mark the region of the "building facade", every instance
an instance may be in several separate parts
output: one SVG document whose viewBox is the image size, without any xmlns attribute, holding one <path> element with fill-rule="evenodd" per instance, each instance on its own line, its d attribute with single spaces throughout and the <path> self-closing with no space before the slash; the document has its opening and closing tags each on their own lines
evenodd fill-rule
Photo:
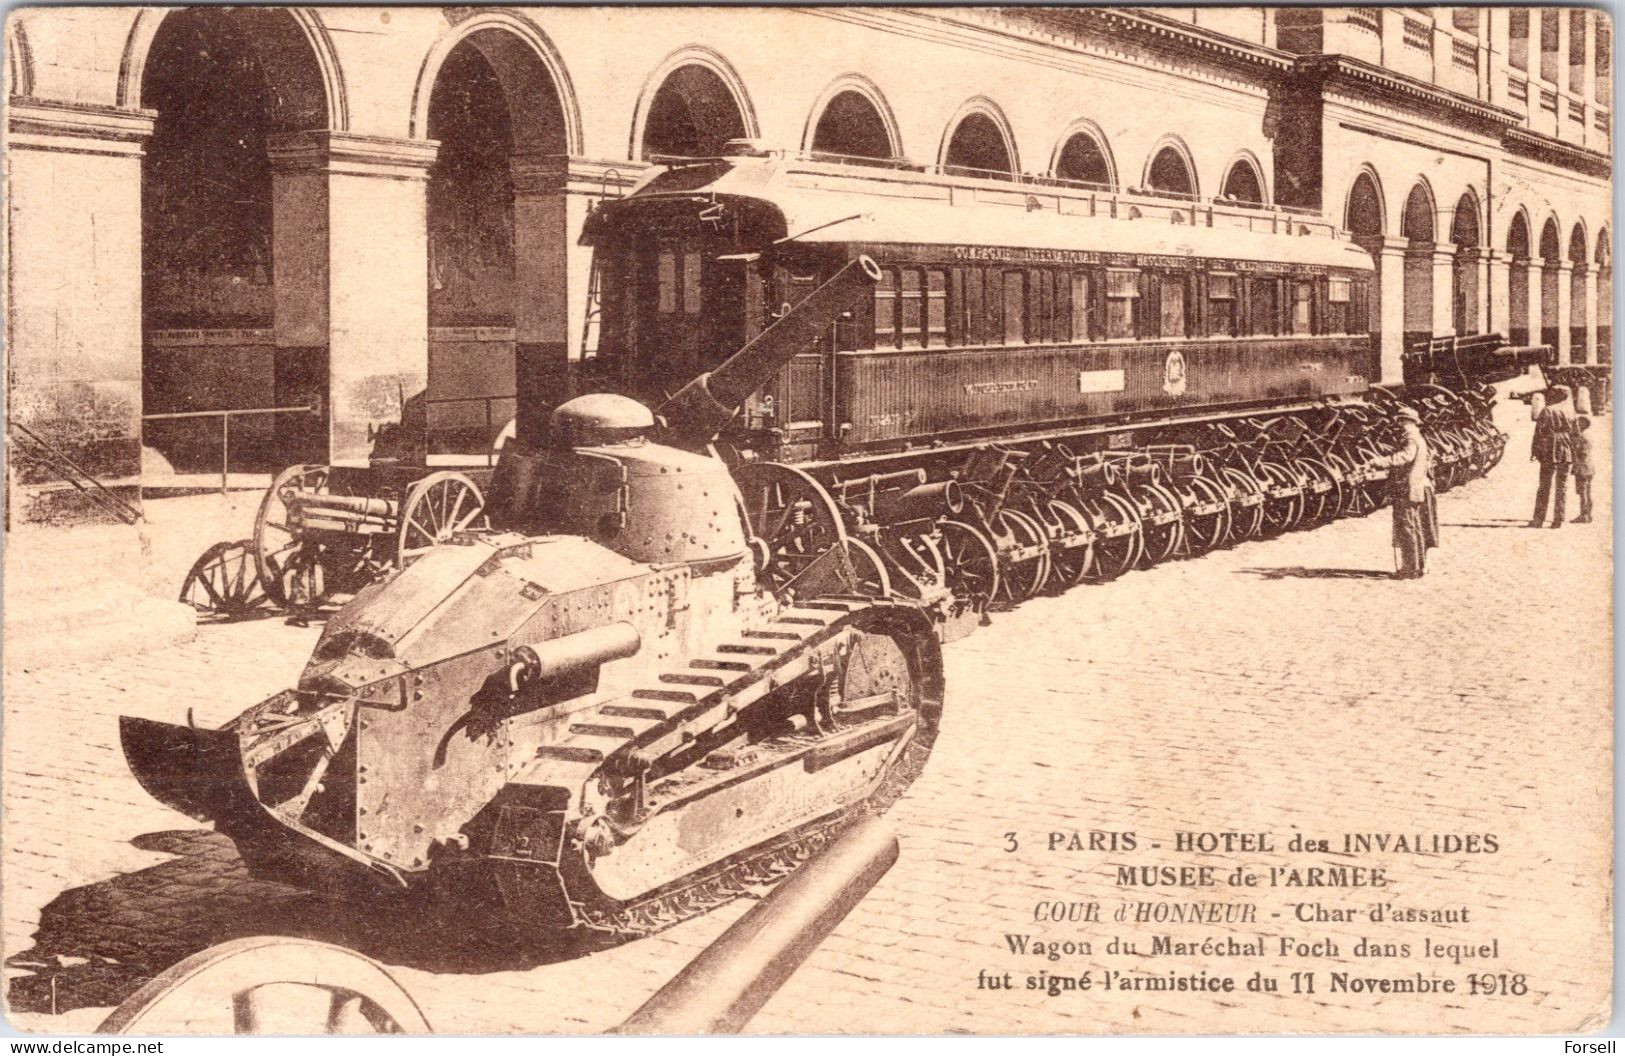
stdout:
<svg viewBox="0 0 1625 1056">
<path fill-rule="evenodd" d="M 437 455 L 479 452 L 514 414 L 516 392 L 561 376 L 594 338 L 591 252 L 578 239 L 593 203 L 623 193 L 660 156 L 714 154 L 734 138 L 853 165 L 900 165 L 943 180 L 1073 181 L 1110 191 L 1253 202 L 1287 216 L 1318 213 L 1372 252 L 1380 280 L 1371 315 L 1373 372 L 1397 381 L 1401 349 L 1422 336 L 1500 332 L 1518 344 L 1551 344 L 1565 363 L 1606 361 L 1611 340 L 1611 21 L 1598 10 L 1493 8 L 937 9 L 256 8 L 17 8 L 7 19 L 8 416 L 110 490 L 137 504 L 142 488 L 221 465 L 256 473 L 296 461 L 365 462 L 381 435 L 399 429 Z M 10 459 L 9 524 L 54 523 L 94 515 L 61 473 Z M 207 411 L 277 409 L 236 418 L 228 452 Z"/>
</svg>

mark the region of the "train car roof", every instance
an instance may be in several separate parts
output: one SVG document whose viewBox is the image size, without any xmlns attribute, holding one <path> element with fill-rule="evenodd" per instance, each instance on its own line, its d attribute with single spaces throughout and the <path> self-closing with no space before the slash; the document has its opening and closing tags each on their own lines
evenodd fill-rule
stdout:
<svg viewBox="0 0 1625 1056">
<path fill-rule="evenodd" d="M 1373 271 L 1370 254 L 1350 241 L 1324 234 L 1285 234 L 1247 230 L 1238 226 L 1211 227 L 1172 222 L 1164 216 L 1147 215 L 1134 219 L 1081 215 L 1058 211 L 1053 204 L 1074 199 L 1049 197 L 1049 207 L 1026 208 L 1029 193 L 1042 201 L 1043 191 L 984 184 L 977 189 L 1006 200 L 957 205 L 943 199 L 927 199 L 819 188 L 783 163 L 751 160 L 743 165 L 730 158 L 727 163 L 676 168 L 657 175 L 628 197 L 607 203 L 589 222 L 584 241 L 596 242 L 617 211 L 642 203 L 691 201 L 698 211 L 722 201 L 734 205 L 768 227 L 773 239 L 806 244 L 856 244 L 871 252 L 887 245 L 966 247 L 1054 252 L 1057 264 L 1070 262 L 1066 254 L 1087 253 L 1311 265 Z M 1118 197 L 1119 207 L 1135 204 L 1133 198 Z M 1271 222 L 1271 213 L 1260 212 L 1259 222 Z M 1161 212 L 1167 206 L 1146 203 Z"/>
</svg>

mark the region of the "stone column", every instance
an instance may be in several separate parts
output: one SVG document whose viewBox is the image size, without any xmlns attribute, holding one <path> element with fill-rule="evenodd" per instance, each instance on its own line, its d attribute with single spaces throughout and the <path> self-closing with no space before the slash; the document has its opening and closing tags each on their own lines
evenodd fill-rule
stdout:
<svg viewBox="0 0 1625 1056">
<path fill-rule="evenodd" d="M 1497 318 L 1504 313 L 1504 309 L 1500 312 L 1493 311 L 1491 303 L 1491 279 L 1490 274 L 1494 252 L 1488 249 L 1480 248 L 1475 253 L 1476 280 L 1473 292 L 1474 303 L 1469 307 L 1469 315 L 1474 320 L 1476 334 L 1486 334 L 1490 332 L 1492 318 Z"/>
<path fill-rule="evenodd" d="M 1402 358 L 1405 326 L 1405 275 L 1408 241 L 1403 239 L 1387 239 L 1382 242 L 1379 257 L 1380 304 L 1378 313 L 1380 337 L 1379 361 L 1380 371 L 1377 382 L 1398 384 L 1403 382 Z"/>
<path fill-rule="evenodd" d="M 1584 357 L 1586 362 L 1595 363 L 1599 361 L 1598 347 L 1599 325 L 1598 313 L 1599 299 L 1598 295 L 1599 269 L 1590 265 L 1584 275 L 1585 342 Z"/>
<path fill-rule="evenodd" d="M 366 465 L 374 436 L 380 429 L 403 430 L 398 439 L 405 449 L 426 445 L 426 416 L 422 409 L 427 377 L 427 290 L 426 177 L 437 148 L 435 143 L 319 130 L 278 135 L 271 140 L 278 402 L 315 396 L 323 406 L 326 459 L 334 465 Z"/>
<path fill-rule="evenodd" d="M 1558 261 L 1555 268 L 1548 264 L 1547 273 L 1556 272 L 1556 288 L 1555 292 L 1557 308 L 1557 346 L 1558 362 L 1565 365 L 1572 362 L 1572 345 L 1570 333 L 1572 313 L 1572 301 L 1571 297 L 1573 263 L 1568 261 Z"/>
<path fill-rule="evenodd" d="M 1484 253 L 1485 268 L 1487 272 L 1488 292 L 1483 332 L 1498 332 L 1509 339 L 1513 315 L 1511 307 L 1511 262 L 1507 257 L 1494 250 L 1489 250 Z"/>
<path fill-rule="evenodd" d="M 1545 262 L 1540 258 L 1530 258 L 1525 262 L 1527 281 L 1528 323 L 1528 345 L 1543 345 L 1543 317 L 1545 289 Z"/>
<path fill-rule="evenodd" d="M 1454 270 L 1456 249 L 1453 245 L 1439 244 L 1432 248 L 1432 302 L 1431 323 L 1433 336 L 1438 337 L 1453 335 L 1457 332 L 1454 323 Z"/>
<path fill-rule="evenodd" d="M 1504 107 L 1509 106 L 1508 91 L 1508 75 L 1510 48 L 1510 14 L 1507 8 L 1486 8 L 1480 14 L 1488 23 L 1488 53 L 1486 57 L 1485 68 L 1488 80 L 1487 98 L 1492 105 Z"/>
<path fill-rule="evenodd" d="M 140 509 L 142 382 L 142 299 L 141 158 L 153 125 L 153 113 L 13 98 L 9 103 L 6 159 L 8 226 L 7 414 L 12 420 L 41 437 L 134 509 Z M 7 525 L 41 522 L 110 521 L 117 519 L 70 484 L 26 458 L 9 459 Z"/>
<path fill-rule="evenodd" d="M 565 194 L 566 159 L 555 155 L 516 155 L 511 162 L 514 193 L 514 234 L 517 436 L 529 446 L 543 442 L 549 412 L 569 397 L 570 303 L 575 299 L 570 278 L 569 258 L 574 247 Z M 578 290 L 585 297 L 585 285 Z"/>
</svg>

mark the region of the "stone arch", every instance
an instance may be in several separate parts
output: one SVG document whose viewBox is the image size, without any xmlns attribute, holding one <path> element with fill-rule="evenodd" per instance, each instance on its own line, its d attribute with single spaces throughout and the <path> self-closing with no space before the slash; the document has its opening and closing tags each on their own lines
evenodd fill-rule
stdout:
<svg viewBox="0 0 1625 1056">
<path fill-rule="evenodd" d="M 1567 261 L 1571 266 L 1568 294 L 1570 301 L 1570 346 L 1572 363 L 1587 363 L 1591 361 L 1591 354 L 1587 339 L 1589 318 L 1587 308 L 1591 276 L 1589 271 L 1590 263 L 1589 242 L 1583 217 L 1572 226 L 1567 253 Z"/>
<path fill-rule="evenodd" d="M 1527 208 L 1519 207 L 1509 225 L 1506 246 L 1507 253 L 1510 259 L 1508 282 L 1509 303 L 1507 310 L 1508 339 L 1515 345 L 1530 345 L 1530 290 L 1532 281 L 1538 286 L 1539 278 L 1531 276 L 1532 239 Z"/>
<path fill-rule="evenodd" d="M 1540 281 L 1540 343 L 1555 349 L 1559 348 L 1559 335 L 1560 319 L 1558 299 L 1560 286 L 1560 265 L 1563 255 L 1559 221 L 1555 215 L 1548 215 L 1542 226 L 1538 246 L 1538 255 L 1542 262 Z"/>
<path fill-rule="evenodd" d="M 272 145 L 314 146 L 298 134 L 343 128 L 344 102 L 329 43 L 311 12 L 294 9 L 199 7 L 141 10 L 130 33 L 119 84 L 123 104 L 156 112 L 141 162 L 142 354 L 143 407 L 152 413 L 316 404 L 326 407 L 329 370 L 328 233 L 324 191 L 304 186 L 326 178 L 314 168 L 289 177 L 273 175 Z M 275 421 L 268 416 L 244 421 L 231 446 L 233 471 L 265 471 L 293 461 L 327 460 L 329 426 L 313 415 Z M 220 440 L 196 420 L 154 421 L 145 442 L 177 473 L 219 470 Z M 287 194 L 274 193 L 274 181 L 285 178 L 301 186 Z"/>
<path fill-rule="evenodd" d="M 634 113 L 629 155 L 634 160 L 646 160 L 651 154 L 717 154 L 728 139 L 759 137 L 756 113 L 741 77 L 730 63 L 714 49 L 690 44 L 671 53 L 657 65 L 645 82 Z"/>
<path fill-rule="evenodd" d="M 1419 177 L 1408 192 L 1400 219 L 1400 236 L 1408 242 L 1404 270 L 1404 345 L 1408 348 L 1435 335 L 1441 322 L 1435 303 L 1435 251 L 1437 247 L 1437 210 L 1432 189 L 1425 177 Z"/>
<path fill-rule="evenodd" d="M 27 99 L 33 95 L 34 77 L 32 55 L 21 17 L 12 17 L 5 20 L 5 42 L 7 57 L 8 95 Z"/>
<path fill-rule="evenodd" d="M 848 74 L 836 79 L 821 92 L 810 112 L 804 131 L 802 142 L 804 151 L 863 158 L 892 159 L 904 156 L 896 118 L 884 96 L 873 82 L 858 74 Z"/>
<path fill-rule="evenodd" d="M 1189 149 L 1183 141 L 1174 136 L 1166 136 L 1156 144 L 1148 155 L 1142 179 L 1142 188 L 1149 193 L 1171 194 L 1198 198 L 1200 190 L 1196 167 Z"/>
<path fill-rule="evenodd" d="M 1002 110 L 989 98 L 978 96 L 962 105 L 946 126 L 939 152 L 939 165 L 945 170 L 994 178 L 1009 178 L 1021 172 L 1018 152 L 1010 125 Z"/>
<path fill-rule="evenodd" d="M 1241 150 L 1227 167 L 1223 185 L 1220 190 L 1220 196 L 1251 204 L 1268 205 L 1271 200 L 1261 164 L 1250 150 Z"/>
<path fill-rule="evenodd" d="M 1080 119 L 1065 130 L 1057 143 L 1050 165 L 1050 173 L 1057 178 L 1102 186 L 1114 192 L 1118 187 L 1117 169 L 1106 136 L 1095 122 Z"/>
<path fill-rule="evenodd" d="M 437 39 L 424 59 L 413 93 L 409 130 L 411 138 L 429 138 L 429 108 L 441 68 L 452 52 L 469 40 L 480 50 L 500 78 L 511 107 L 519 107 L 515 115 L 523 137 L 530 138 L 545 128 L 551 115 L 538 108 L 557 107 L 559 153 L 578 155 L 584 152 L 582 123 L 577 93 L 560 53 L 547 35 L 529 17 L 517 12 L 493 10 L 479 12 L 461 21 Z M 539 94 L 539 99 L 527 98 Z"/>
<path fill-rule="evenodd" d="M 1469 187 L 1458 199 L 1452 217 L 1450 240 L 1456 251 L 1452 263 L 1452 320 L 1456 334 L 1470 335 L 1479 333 L 1483 329 L 1484 309 L 1479 269 L 1481 252 L 1485 248 L 1479 201 L 1473 189 Z"/>
<path fill-rule="evenodd" d="M 1593 259 L 1597 272 L 1596 328 L 1597 340 L 1597 362 L 1602 363 L 1611 362 L 1611 328 L 1613 309 L 1610 232 L 1607 226 L 1601 226 L 1598 231 Z"/>
<path fill-rule="evenodd" d="M 1370 165 L 1363 165 L 1356 174 L 1345 200 L 1344 226 L 1359 243 L 1369 250 L 1377 251 L 1387 232 L 1386 209 L 1380 177 Z"/>
<path fill-rule="evenodd" d="M 286 8 L 240 8 L 220 9 L 243 22 L 246 36 L 268 74 L 280 81 L 274 121 L 280 131 L 304 128 L 349 129 L 347 92 L 342 70 L 331 39 L 317 11 L 290 6 Z M 116 97 L 119 108 L 141 108 L 151 50 L 165 21 L 192 10 L 187 8 L 142 8 L 138 13 L 126 41 L 120 67 Z"/>
</svg>

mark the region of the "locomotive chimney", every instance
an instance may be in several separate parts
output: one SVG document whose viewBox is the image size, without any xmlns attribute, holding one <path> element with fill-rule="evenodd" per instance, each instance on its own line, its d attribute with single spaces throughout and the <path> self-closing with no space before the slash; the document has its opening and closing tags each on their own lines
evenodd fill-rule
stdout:
<svg viewBox="0 0 1625 1056">
<path fill-rule="evenodd" d="M 697 377 L 664 402 L 655 412 L 675 431 L 708 438 L 734 417 L 749 395 L 761 387 L 792 358 L 829 330 L 830 324 L 840 311 L 869 293 L 881 277 L 878 265 L 867 255 L 857 257 L 714 370 Z"/>
</svg>

